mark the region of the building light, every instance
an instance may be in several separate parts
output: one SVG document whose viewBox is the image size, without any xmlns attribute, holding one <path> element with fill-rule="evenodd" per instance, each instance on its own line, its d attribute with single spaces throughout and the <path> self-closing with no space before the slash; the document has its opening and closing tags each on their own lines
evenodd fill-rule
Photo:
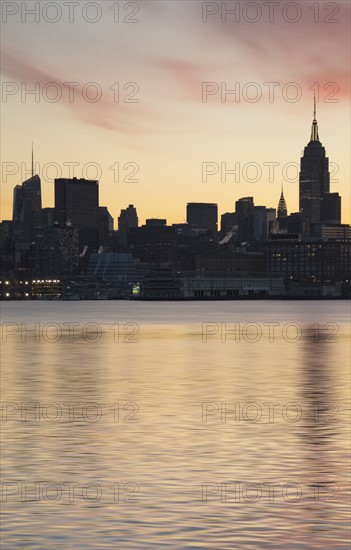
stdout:
<svg viewBox="0 0 351 550">
<path fill-rule="evenodd" d="M 10 293 L 6 293 L 5 296 L 8 297 L 10 296 Z"/>
<path fill-rule="evenodd" d="M 28 297 L 29 295 L 29 293 L 25 293 L 25 296 Z"/>
<path fill-rule="evenodd" d="M 8 285 L 9 283 L 9 281 L 5 281 L 5 284 Z"/>
</svg>

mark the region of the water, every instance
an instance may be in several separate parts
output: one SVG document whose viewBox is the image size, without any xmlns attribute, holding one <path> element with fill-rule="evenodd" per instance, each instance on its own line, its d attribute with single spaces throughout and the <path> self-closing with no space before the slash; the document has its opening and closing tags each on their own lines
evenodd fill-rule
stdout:
<svg viewBox="0 0 351 550">
<path fill-rule="evenodd" d="M 160 303 L 115 302 L 15 302 L 3 304 L 2 386 L 3 540 L 3 548 L 62 549 L 131 548 L 286 549 L 348 549 L 349 496 L 348 492 L 349 434 L 349 302 L 262 302 Z M 224 332 L 236 327 L 236 335 Z"/>
</svg>

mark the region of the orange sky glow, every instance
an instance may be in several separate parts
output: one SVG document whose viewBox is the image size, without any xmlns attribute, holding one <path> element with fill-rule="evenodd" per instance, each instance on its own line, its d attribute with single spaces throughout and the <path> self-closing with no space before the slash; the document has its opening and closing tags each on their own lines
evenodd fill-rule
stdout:
<svg viewBox="0 0 351 550">
<path fill-rule="evenodd" d="M 298 211 L 298 167 L 303 148 L 309 141 L 313 110 L 313 94 L 317 92 L 317 115 L 320 137 L 331 163 L 331 191 L 342 195 L 342 223 L 350 223 L 350 125 L 348 55 L 350 43 L 350 3 L 341 1 L 335 14 L 321 1 L 318 13 L 313 2 L 295 3 L 302 13 L 281 1 L 273 14 L 259 2 L 239 2 L 253 5 L 233 16 L 221 12 L 221 2 L 146 1 L 140 2 L 99 2 L 100 9 L 83 10 L 85 2 L 78 2 L 74 12 L 39 11 L 36 17 L 22 12 L 3 14 L 2 59 L 2 219 L 11 219 L 13 187 L 31 175 L 31 141 L 35 148 L 35 170 L 42 179 L 43 206 L 54 206 L 54 177 L 85 177 L 100 180 L 100 205 L 107 205 L 116 223 L 120 210 L 132 203 L 136 206 L 141 224 L 149 217 L 165 217 L 169 223 L 185 222 L 187 202 L 216 202 L 220 213 L 233 211 L 236 199 L 252 195 L 257 205 L 277 207 L 282 183 L 289 212 Z"/>
</svg>

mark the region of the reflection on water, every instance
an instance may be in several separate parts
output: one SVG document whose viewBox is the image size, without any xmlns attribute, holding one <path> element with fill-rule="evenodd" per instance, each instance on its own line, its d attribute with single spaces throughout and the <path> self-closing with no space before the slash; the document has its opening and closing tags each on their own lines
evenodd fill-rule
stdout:
<svg viewBox="0 0 351 550">
<path fill-rule="evenodd" d="M 262 302 L 164 303 L 138 304 L 133 302 L 31 303 L 6 303 L 3 308 L 3 387 L 2 432 L 6 445 L 3 451 L 3 548 L 191 548 L 269 548 L 334 549 L 349 548 L 348 531 L 349 381 L 349 310 L 346 302 Z M 316 321 L 322 328 L 331 323 L 339 327 L 334 339 L 315 330 Z M 276 323 L 273 336 L 268 327 Z"/>
</svg>

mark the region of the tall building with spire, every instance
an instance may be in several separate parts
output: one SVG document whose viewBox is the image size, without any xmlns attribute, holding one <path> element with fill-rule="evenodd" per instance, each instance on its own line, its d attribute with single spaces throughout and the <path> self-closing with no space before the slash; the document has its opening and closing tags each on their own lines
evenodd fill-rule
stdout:
<svg viewBox="0 0 351 550">
<path fill-rule="evenodd" d="M 326 156 L 325 149 L 319 139 L 318 123 L 316 117 L 316 100 L 314 97 L 314 115 L 311 132 L 311 137 L 307 146 L 305 147 L 303 156 L 300 162 L 299 191 L 299 208 L 304 218 L 308 220 L 311 224 L 319 223 L 322 221 L 321 214 L 321 206 L 324 195 L 329 194 L 330 188 L 329 160 Z"/>
<path fill-rule="evenodd" d="M 42 200 L 41 199 L 41 181 L 39 176 L 34 174 L 34 160 L 33 143 L 32 148 L 31 177 L 25 181 L 20 185 L 15 185 L 13 196 L 13 224 L 15 233 L 25 242 L 30 242 L 34 240 L 35 232 L 35 228 L 40 225 L 41 217 Z"/>
<path fill-rule="evenodd" d="M 287 211 L 287 207 L 284 195 L 283 188 L 283 186 L 281 190 L 281 195 L 279 200 L 277 212 L 277 217 L 278 219 L 282 219 L 286 218 L 288 213 Z"/>
</svg>

